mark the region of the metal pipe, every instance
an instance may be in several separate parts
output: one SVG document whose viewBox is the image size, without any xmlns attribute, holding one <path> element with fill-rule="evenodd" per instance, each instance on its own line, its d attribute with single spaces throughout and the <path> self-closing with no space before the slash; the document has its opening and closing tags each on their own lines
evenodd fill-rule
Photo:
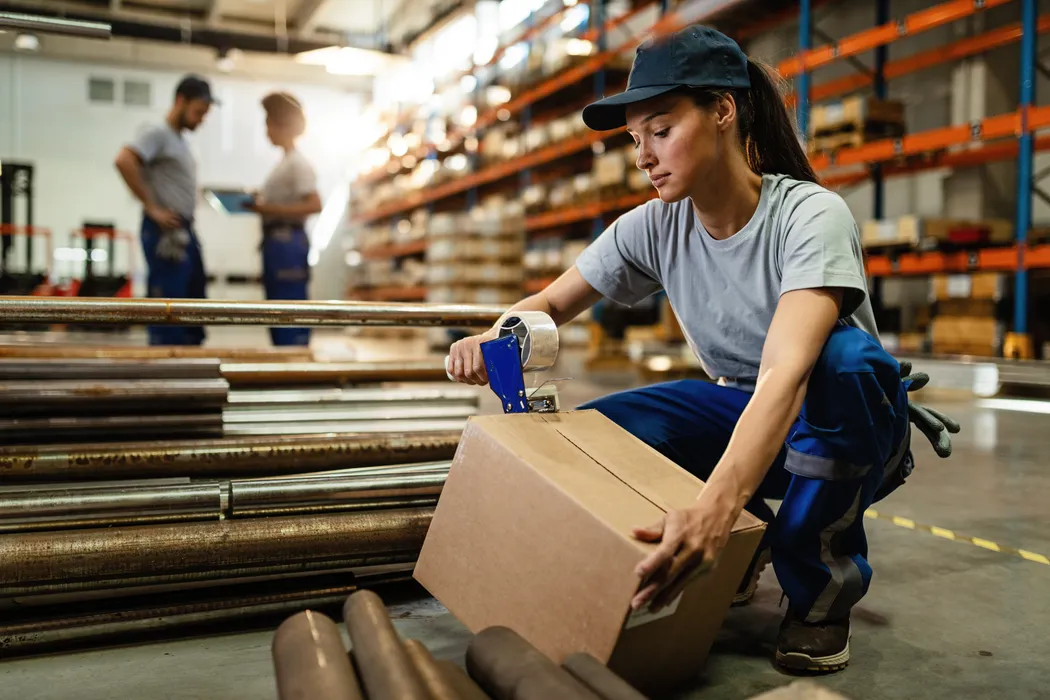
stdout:
<svg viewBox="0 0 1050 700">
<path fill-rule="evenodd" d="M 362 684 L 370 700 L 425 700 L 429 697 L 426 688 L 409 658 L 379 596 L 370 591 L 358 591 L 348 598 L 343 608 L 344 620 L 350 635 L 353 655 L 362 680 Z"/>
<path fill-rule="evenodd" d="M 232 424 L 225 427 L 224 434 L 233 437 L 266 436 L 287 436 L 318 432 L 369 434 L 393 432 L 402 433 L 417 433 L 434 430 L 462 432 L 466 425 L 466 417 L 451 419 L 433 419 L 419 416 L 408 420 L 348 421 L 321 421 L 298 423 L 254 423 Z"/>
<path fill-rule="evenodd" d="M 0 345 L 0 358 L 79 359 L 147 360 L 170 359 L 217 359 L 223 362 L 275 363 L 286 362 L 309 362 L 313 360 L 312 352 L 306 348 L 237 348 L 182 346 L 76 346 L 55 343 L 30 345 L 14 344 Z"/>
<path fill-rule="evenodd" d="M 230 517 L 239 518 L 264 516 L 276 513 L 327 512 L 365 507 L 374 508 L 388 501 L 399 502 L 410 499 L 426 502 L 436 502 L 448 473 L 431 474 L 401 475 L 362 477 L 352 476 L 327 479 L 284 479 L 269 481 L 235 481 L 230 484 Z"/>
<path fill-rule="evenodd" d="M 137 359 L 89 359 L 28 358 L 0 360 L 0 380 L 28 380 L 33 379 L 58 380 L 159 379 L 217 379 L 222 377 L 220 360 L 214 358 L 141 360 Z M 281 367 L 278 362 L 268 366 Z"/>
<path fill-rule="evenodd" d="M 467 647 L 466 662 L 468 672 L 487 693 L 498 700 L 544 700 L 552 697 L 580 700 L 600 700 L 564 669 L 558 666 L 515 632 L 505 627 L 493 626 L 478 632 Z"/>
<path fill-rule="evenodd" d="M 222 412 L 215 411 L 211 413 L 184 415 L 158 415 L 54 417 L 22 418 L 0 420 L 0 443 L 14 444 L 41 441 L 55 442 L 88 437 L 97 439 L 128 440 L 164 437 L 187 438 L 192 437 L 213 438 L 223 435 Z M 24 449 L 34 449 L 27 445 Z"/>
<path fill-rule="evenodd" d="M 646 697 L 588 653 L 582 652 L 568 656 L 562 665 L 567 670 L 579 681 L 603 700 L 647 700 Z"/>
<path fill-rule="evenodd" d="M 387 473 L 363 476 L 350 474 L 320 478 L 199 482 L 190 484 L 113 487 L 102 484 L 87 488 L 21 490 L 0 495 L 0 533 L 108 527 L 116 525 L 140 525 L 184 521 L 211 521 L 234 518 L 311 514 L 342 511 L 431 506 L 435 504 L 447 475 L 447 470 L 405 474 L 393 469 Z"/>
<path fill-rule="evenodd" d="M 481 327 L 494 325 L 505 310 L 497 307 L 408 303 L 380 303 L 345 301 L 252 301 L 173 299 L 59 298 L 55 297 L 0 296 L 0 323 L 99 323 L 173 325 L 252 325 L 275 326 L 438 326 Z"/>
<path fill-rule="evenodd" d="M 796 117 L 800 136 L 804 143 L 808 139 L 810 103 L 810 84 L 811 74 L 803 67 L 802 71 L 796 76 L 796 94 L 797 98 Z M 800 0 L 798 36 L 799 40 L 799 55 L 804 59 L 812 46 L 812 0 Z"/>
<path fill-rule="evenodd" d="M 431 700 L 461 700 L 459 694 L 448 678 L 442 672 L 427 648 L 417 640 L 411 639 L 404 642 L 405 651 L 429 694 Z"/>
<path fill-rule="evenodd" d="M 285 577 L 338 572 L 354 569 L 381 567 L 408 567 L 409 575 L 419 552 L 410 551 L 365 556 L 283 564 L 264 564 L 224 570 L 217 573 L 208 571 L 145 576 L 70 581 L 24 586 L 0 586 L 0 602 L 6 600 L 27 604 L 32 601 L 59 600 L 65 601 L 101 597 L 122 597 L 124 591 L 133 592 L 152 590 L 183 590 L 213 585 L 220 580 L 223 584 L 251 580 L 270 580 Z"/>
<path fill-rule="evenodd" d="M 365 700 L 336 624 L 327 616 L 307 609 L 287 619 L 277 629 L 272 644 L 272 652 L 279 700 Z"/>
<path fill-rule="evenodd" d="M 292 384 L 301 385 L 314 384 L 422 381 L 435 381 L 446 380 L 446 374 L 442 363 L 435 359 L 409 362 L 297 363 L 223 363 L 222 376 L 234 387 Z"/>
<path fill-rule="evenodd" d="M 112 30 L 111 25 L 107 23 L 82 20 L 66 19 L 7 12 L 0 12 L 0 28 L 89 38 L 110 39 Z"/>
<path fill-rule="evenodd" d="M 0 536 L 0 595 L 24 595 L 37 586 L 56 583 L 145 578 L 182 574 L 199 574 L 201 578 L 222 578 L 241 568 L 264 567 L 273 562 L 286 564 L 319 562 L 357 557 L 419 553 L 433 509 L 406 509 L 319 516 L 268 518 L 110 529 L 18 534 Z"/>
<path fill-rule="evenodd" d="M 0 448 L 0 481 L 7 483 L 68 481 L 177 476 L 212 477 L 277 475 L 450 459 L 455 454 L 461 431 L 422 432 L 408 436 L 392 433 L 369 435 L 301 435 L 293 437 L 232 438 L 136 443 L 121 446 L 92 444 Z"/>
<path fill-rule="evenodd" d="M 223 484 L 219 482 L 176 485 L 125 487 L 105 487 L 22 491 L 0 495 L 0 533 L 40 530 L 104 527 L 115 525 L 202 520 L 218 520 L 223 517 Z"/>
<path fill-rule="evenodd" d="M 1017 243 L 1017 265 L 1014 282 L 1013 332 L 1020 334 L 1027 334 L 1028 308 L 1028 271 L 1024 260 L 1028 231 L 1032 224 L 1032 207 L 1034 156 L 1034 144 L 1033 135 L 1029 122 L 1029 112 L 1036 104 L 1036 81 L 1035 68 L 1037 60 L 1037 0 L 1021 0 L 1022 30 L 1020 61 L 1020 99 L 1021 125 L 1017 166 L 1017 189 L 1015 215 L 1015 236 Z"/>
<path fill-rule="evenodd" d="M 490 700 L 489 698 L 464 670 L 454 663 L 446 660 L 437 660 L 436 664 L 441 672 L 456 691 L 460 700 Z"/>
<path fill-rule="evenodd" d="M 168 411 L 189 408 L 196 410 L 217 409 L 226 404 L 229 386 L 223 378 L 209 379 L 172 379 L 160 380 L 138 379 L 112 379 L 104 381 L 76 380 L 21 380 L 0 382 L 0 415 L 15 416 L 44 415 L 75 410 L 86 411 L 95 416 L 108 410 L 141 408 L 153 413 L 157 409 Z"/>
</svg>

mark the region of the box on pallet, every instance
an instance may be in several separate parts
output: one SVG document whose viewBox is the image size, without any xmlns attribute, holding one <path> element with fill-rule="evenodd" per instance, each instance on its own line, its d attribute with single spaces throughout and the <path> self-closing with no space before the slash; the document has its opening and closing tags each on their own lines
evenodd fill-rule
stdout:
<svg viewBox="0 0 1050 700">
<path fill-rule="evenodd" d="M 613 150 L 594 157 L 593 162 L 593 179 L 599 188 L 604 189 L 618 187 L 625 184 L 627 175 L 627 169 L 625 161 L 621 152 L 617 150 Z"/>
<path fill-rule="evenodd" d="M 702 482 L 595 411 L 571 411 L 553 414 L 518 414 L 472 417 L 465 428 L 413 575 L 472 632 L 497 624 L 510 627 L 559 664 L 570 654 L 586 651 L 638 688 L 651 691 L 677 685 L 696 676 L 724 619 L 735 591 L 764 531 L 764 524 L 745 511 L 736 522 L 716 567 L 688 583 L 679 597 L 659 612 L 630 611 L 630 602 L 641 584 L 634 568 L 656 546 L 640 542 L 631 535 L 632 529 L 658 521 L 666 512 L 690 505 L 703 487 Z"/>
<path fill-rule="evenodd" d="M 994 318 L 984 317 L 956 316 L 938 315 L 932 320 L 930 330 L 931 350 L 937 354 L 960 354 L 982 356 L 995 356 L 999 355 L 1003 339 L 1003 325 Z"/>
<path fill-rule="evenodd" d="M 971 245 L 990 243 L 997 244 L 1007 244 L 1012 242 L 1014 237 L 1014 223 L 1006 219 L 984 219 L 974 220 L 931 217 L 919 217 L 910 215 L 899 218 L 898 223 L 901 236 L 913 239 L 917 247 L 935 247 L 942 244 Z"/>
<path fill-rule="evenodd" d="M 938 301 L 952 299 L 983 299 L 997 301 L 1002 300 L 1006 286 L 1006 277 L 1005 273 L 989 272 L 977 272 L 957 274 L 940 274 L 931 276 L 929 297 L 931 301 Z"/>
</svg>

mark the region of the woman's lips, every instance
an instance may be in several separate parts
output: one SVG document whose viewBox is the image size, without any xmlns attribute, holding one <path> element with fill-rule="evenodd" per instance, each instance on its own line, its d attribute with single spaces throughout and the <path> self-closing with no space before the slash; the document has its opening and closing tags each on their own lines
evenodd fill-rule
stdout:
<svg viewBox="0 0 1050 700">
<path fill-rule="evenodd" d="M 653 186 L 658 188 L 667 181 L 671 174 L 662 174 L 657 176 L 650 178 Z"/>
</svg>

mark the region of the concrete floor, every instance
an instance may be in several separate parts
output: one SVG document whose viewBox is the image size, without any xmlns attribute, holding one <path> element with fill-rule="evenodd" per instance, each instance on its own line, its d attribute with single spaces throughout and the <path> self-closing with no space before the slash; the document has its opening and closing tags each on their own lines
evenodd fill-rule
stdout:
<svg viewBox="0 0 1050 700">
<path fill-rule="evenodd" d="M 1050 443 L 1050 415 L 988 408 L 975 401 L 930 402 L 961 421 L 964 433 L 954 438 L 955 454 L 950 460 L 938 460 L 924 444 L 917 445 L 918 467 L 908 484 L 876 507 L 882 517 L 867 520 L 875 578 L 870 592 L 855 611 L 851 663 L 848 670 L 820 681 L 854 700 L 997 698 L 1050 698 L 1050 566 L 901 526 L 885 518 L 894 515 L 1031 552 L 1050 555 L 1050 476 L 1046 456 Z M 275 697 L 268 629 L 0 662 L 0 697 L 40 700 L 47 698 L 169 700 L 216 698 L 253 700 Z M 720 699 L 745 698 L 794 680 L 776 670 L 769 659 L 780 618 L 780 590 L 771 569 L 766 572 L 753 605 L 732 610 L 694 690 L 680 697 Z M 469 635 L 435 602 L 426 598 L 390 603 L 401 633 L 424 641 L 438 657 L 461 660 Z M 617 386 L 577 379 L 563 387 L 567 407 Z"/>
</svg>

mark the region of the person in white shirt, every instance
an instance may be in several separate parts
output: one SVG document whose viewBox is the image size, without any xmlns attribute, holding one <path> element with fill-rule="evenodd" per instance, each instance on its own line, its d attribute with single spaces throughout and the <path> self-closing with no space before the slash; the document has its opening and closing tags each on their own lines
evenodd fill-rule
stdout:
<svg viewBox="0 0 1050 700">
<path fill-rule="evenodd" d="M 267 95 L 262 101 L 266 116 L 267 135 L 272 144 L 284 150 L 284 156 L 266 179 L 257 197 L 248 207 L 259 214 L 263 221 L 263 280 L 266 298 L 273 300 L 307 300 L 310 271 L 308 262 L 309 240 L 305 230 L 306 218 L 321 211 L 322 203 L 317 191 L 315 171 L 305 157 L 296 148 L 296 141 L 304 133 L 306 126 L 305 114 L 299 101 L 287 93 L 278 92 Z M 273 345 L 309 345 L 310 328 L 270 328 Z"/>
</svg>

